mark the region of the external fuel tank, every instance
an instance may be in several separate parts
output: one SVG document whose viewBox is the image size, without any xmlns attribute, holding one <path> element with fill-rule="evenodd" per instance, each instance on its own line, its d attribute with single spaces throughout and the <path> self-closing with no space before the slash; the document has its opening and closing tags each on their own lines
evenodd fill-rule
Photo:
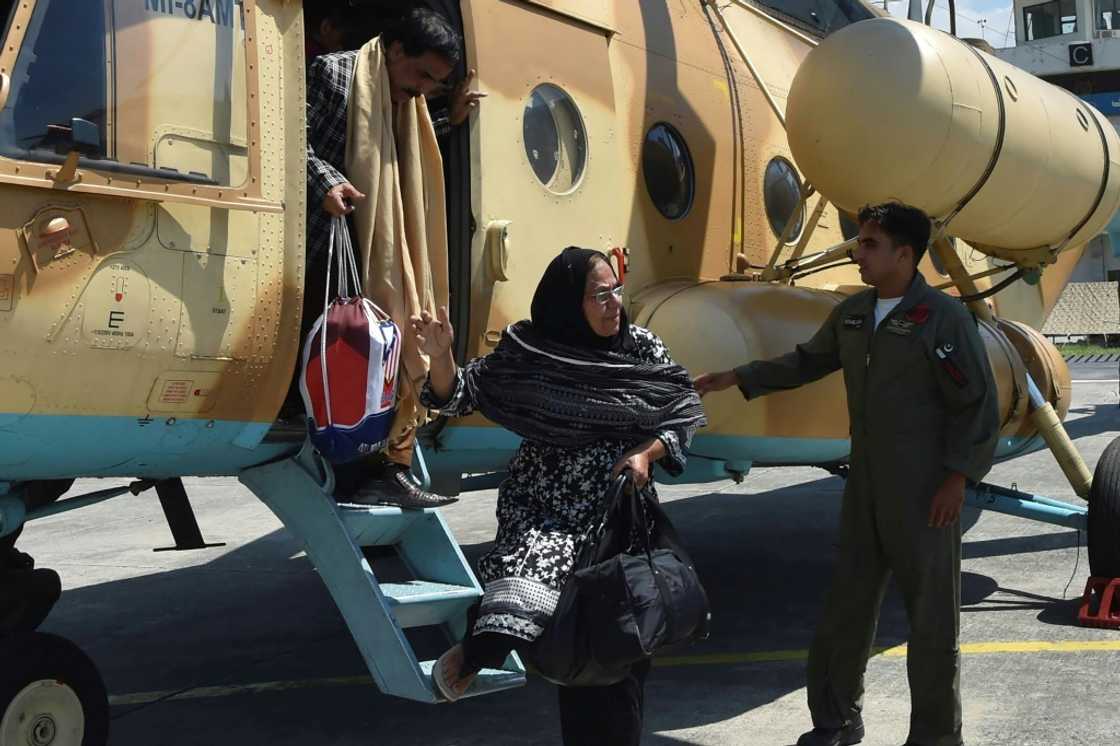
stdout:
<svg viewBox="0 0 1120 746">
<path fill-rule="evenodd" d="M 1098 110 L 1069 93 L 945 33 L 914 22 L 881 18 L 853 24 L 831 35 L 807 56 L 794 78 L 788 98 L 787 119 L 791 150 L 806 179 L 839 207 L 854 212 L 864 205 L 895 199 L 921 208 L 941 220 L 959 210 L 947 230 L 988 253 L 1027 265 L 1046 264 L 1054 249 L 1080 245 L 1102 231 L 1120 204 L 1120 135 Z"/>
<path fill-rule="evenodd" d="M 808 288 L 735 281 L 702 282 L 681 281 L 661 284 L 638 295 L 631 309 L 633 320 L 657 333 L 679 361 L 694 372 L 725 370 L 752 360 L 765 359 L 789 352 L 813 335 L 846 293 Z M 845 390 L 839 373 L 792 391 L 779 393 L 746 402 L 735 388 L 705 397 L 709 426 L 697 436 L 692 453 L 704 457 L 746 462 L 756 465 L 829 463 L 847 458 L 849 430 Z M 1070 375 L 1059 353 L 1039 332 L 1016 322 L 1000 321 L 978 325 L 997 386 L 1001 427 L 998 455 L 1007 457 L 1040 447 L 1028 411 L 1026 373 L 1031 375 L 1046 398 L 1064 418 L 1070 403 Z"/>
</svg>

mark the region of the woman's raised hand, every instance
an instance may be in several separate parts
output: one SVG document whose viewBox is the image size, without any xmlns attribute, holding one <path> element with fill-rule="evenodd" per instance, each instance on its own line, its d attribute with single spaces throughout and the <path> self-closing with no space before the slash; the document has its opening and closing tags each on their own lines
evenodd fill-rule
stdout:
<svg viewBox="0 0 1120 746">
<path fill-rule="evenodd" d="M 440 306 L 437 312 L 438 316 L 434 318 L 427 310 L 422 311 L 420 316 L 412 316 L 411 321 L 413 330 L 421 350 L 432 358 L 444 356 L 450 351 L 454 338 L 454 332 L 446 306 Z"/>
</svg>

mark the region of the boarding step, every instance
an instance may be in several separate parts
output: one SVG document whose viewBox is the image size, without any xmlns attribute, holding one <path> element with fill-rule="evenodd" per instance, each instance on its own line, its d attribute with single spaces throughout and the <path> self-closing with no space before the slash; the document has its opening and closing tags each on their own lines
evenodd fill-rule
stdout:
<svg viewBox="0 0 1120 746">
<path fill-rule="evenodd" d="M 306 447 L 298 457 L 245 470 L 238 476 L 279 518 L 305 550 L 338 607 L 377 686 L 383 693 L 432 704 L 441 700 L 429 676 L 433 663 L 420 661 L 403 631 L 408 628 L 439 625 L 450 643 L 465 635 L 468 608 L 482 595 L 482 589 L 438 510 L 403 510 L 395 507 L 337 504 L 329 495 L 329 474 Z M 511 654 L 500 669 L 484 671 L 468 694 L 472 697 L 525 684 L 524 669 L 516 654 Z M 364 553 L 365 548 L 390 546 L 414 580 L 380 582 Z"/>
<path fill-rule="evenodd" d="M 417 580 L 399 582 L 381 582 L 380 589 L 401 628 L 411 628 L 445 623 L 457 617 L 465 615 L 468 609 L 482 595 L 476 588 Z"/>
<path fill-rule="evenodd" d="M 481 670 L 466 692 L 462 697 L 474 697 L 519 687 L 525 685 L 525 677 L 523 673 L 497 669 L 486 668 Z M 421 668 L 425 675 L 430 678 L 432 669 L 436 661 L 428 660 L 420 663 Z"/>
<path fill-rule="evenodd" d="M 419 520 L 425 520 L 424 515 L 432 515 L 429 510 L 408 510 L 387 506 L 370 506 L 346 503 L 337 503 L 338 514 L 352 541 L 359 547 L 391 546 L 400 542 L 405 533 Z"/>
</svg>

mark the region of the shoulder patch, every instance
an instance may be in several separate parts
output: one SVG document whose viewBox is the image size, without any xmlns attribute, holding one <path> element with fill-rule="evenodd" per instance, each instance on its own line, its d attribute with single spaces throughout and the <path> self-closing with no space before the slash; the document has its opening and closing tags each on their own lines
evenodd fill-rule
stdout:
<svg viewBox="0 0 1120 746">
<path fill-rule="evenodd" d="M 935 348 L 935 354 L 939 360 L 942 368 L 958 387 L 963 388 L 967 387 L 970 382 L 964 372 L 957 366 L 953 359 L 956 349 L 954 345 L 950 343 L 945 343 Z"/>
</svg>

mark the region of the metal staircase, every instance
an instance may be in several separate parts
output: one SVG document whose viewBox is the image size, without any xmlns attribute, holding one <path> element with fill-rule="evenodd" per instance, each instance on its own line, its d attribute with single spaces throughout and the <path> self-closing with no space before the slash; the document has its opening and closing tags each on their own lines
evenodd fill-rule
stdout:
<svg viewBox="0 0 1120 746">
<path fill-rule="evenodd" d="M 406 628 L 441 625 L 451 641 L 460 639 L 465 631 L 467 611 L 483 592 L 438 510 L 403 510 L 398 508 L 337 504 L 330 495 L 334 484 L 329 472 L 306 446 L 297 457 L 245 470 L 239 477 L 280 519 L 306 551 L 339 608 L 377 686 L 383 693 L 432 704 L 443 700 L 429 678 L 434 661 L 419 661 L 404 632 Z M 524 668 L 514 652 L 500 669 L 483 669 L 465 696 L 476 696 L 524 685 Z M 380 583 L 361 549 L 376 546 L 392 546 L 415 580 Z"/>
</svg>

